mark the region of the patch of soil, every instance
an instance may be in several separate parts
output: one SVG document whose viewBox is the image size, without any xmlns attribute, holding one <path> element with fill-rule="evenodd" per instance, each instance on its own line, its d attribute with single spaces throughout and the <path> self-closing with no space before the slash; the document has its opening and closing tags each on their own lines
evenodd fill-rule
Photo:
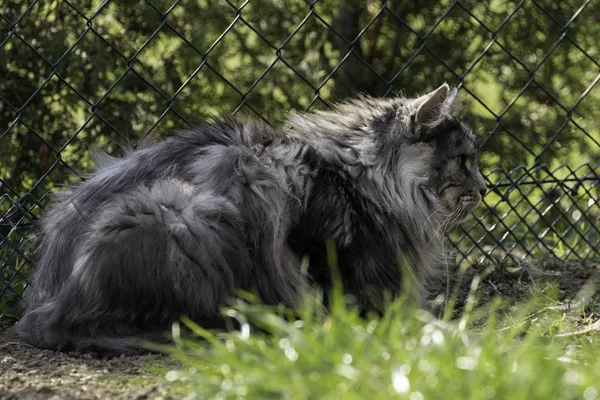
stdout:
<svg viewBox="0 0 600 400">
<path fill-rule="evenodd" d="M 445 299 L 449 293 L 456 293 L 455 315 L 459 315 L 472 289 L 472 282 L 476 277 L 480 280 L 474 295 L 479 304 L 484 304 L 495 298 L 501 298 L 509 305 L 519 301 L 523 301 L 540 292 L 548 285 L 554 286 L 558 291 L 556 299 L 559 303 L 568 304 L 577 300 L 585 301 L 595 315 L 600 309 L 600 261 L 557 262 L 553 261 L 543 261 L 532 263 L 521 261 L 506 261 L 499 264 L 480 264 L 472 266 L 461 273 L 457 270 L 451 271 L 450 286 L 444 281 L 433 281 L 428 288 L 430 295 L 428 299 L 433 305 L 432 310 L 441 312 L 440 299 Z"/>
<path fill-rule="evenodd" d="M 161 375 L 148 372 L 149 369 L 163 368 L 166 370 L 180 366 L 165 356 L 155 354 L 138 356 L 122 356 L 110 358 L 101 358 L 94 354 L 64 353 L 34 348 L 22 342 L 5 320 L 0 326 L 0 400 L 35 400 L 50 399 L 54 400 L 121 399 L 167 399 L 171 398 L 166 392 L 166 385 Z"/>
</svg>

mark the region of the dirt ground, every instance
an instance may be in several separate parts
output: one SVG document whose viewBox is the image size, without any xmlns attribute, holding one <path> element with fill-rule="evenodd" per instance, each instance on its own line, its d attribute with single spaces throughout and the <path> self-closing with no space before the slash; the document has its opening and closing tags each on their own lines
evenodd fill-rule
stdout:
<svg viewBox="0 0 600 400">
<path fill-rule="evenodd" d="M 101 358 L 93 354 L 65 353 L 36 349 L 20 341 L 12 328 L 5 325 L 0 331 L 0 400 L 26 400 L 117 399 L 170 399 L 166 392 L 165 373 L 170 369 L 179 367 L 176 363 L 161 355 L 123 356 L 108 358 Z"/>
<path fill-rule="evenodd" d="M 161 355 L 123 356 L 112 358 L 100 358 L 95 354 L 63 353 L 37 349 L 21 342 L 12 330 L 13 321 L 3 320 L 0 316 L 0 400 L 45 399 L 59 400 L 68 399 L 169 399 L 174 397 L 167 393 L 167 385 L 164 378 L 167 371 L 179 367 L 176 363 Z M 558 300 L 565 304 L 585 292 L 590 306 L 588 317 L 595 314 L 595 319 L 600 319 L 600 262 L 577 262 L 557 265 L 540 263 L 540 265 L 510 264 L 489 269 L 478 290 L 480 301 L 498 296 L 515 301 L 526 297 L 537 290 L 546 282 L 555 283 L 559 289 Z M 483 270 L 469 269 L 462 280 L 458 298 L 459 306 L 468 295 L 471 280 Z M 434 295 L 445 293 L 445 284 L 439 284 L 432 288 Z M 452 279 L 451 285 L 456 287 L 457 281 Z"/>
<path fill-rule="evenodd" d="M 436 298 L 445 297 L 458 287 L 455 306 L 455 316 L 460 313 L 470 293 L 471 283 L 476 276 L 481 278 L 475 296 L 477 304 L 481 305 L 495 298 L 503 299 L 505 307 L 509 307 L 516 302 L 525 301 L 530 297 L 542 294 L 548 301 L 555 300 L 557 306 L 569 314 L 572 320 L 580 319 L 582 324 L 600 320 L 600 260 L 590 261 L 565 262 L 549 261 L 538 261 L 533 264 L 523 261 L 513 261 L 503 262 L 499 265 L 480 266 L 468 269 L 462 275 L 456 271 L 450 272 L 450 292 L 446 289 L 448 285 L 444 282 L 433 282 L 428 289 L 430 293 L 429 301 L 433 304 L 432 309 L 434 313 L 443 309 L 443 304 L 436 305 Z M 549 286 L 555 290 L 552 294 L 546 291 Z M 582 309 L 583 313 L 579 317 L 577 313 Z"/>
</svg>

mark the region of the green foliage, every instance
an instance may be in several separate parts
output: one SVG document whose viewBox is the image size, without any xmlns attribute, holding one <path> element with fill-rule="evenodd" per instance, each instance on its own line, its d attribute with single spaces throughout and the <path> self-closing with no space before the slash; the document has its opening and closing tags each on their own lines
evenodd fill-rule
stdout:
<svg viewBox="0 0 600 400">
<path fill-rule="evenodd" d="M 56 158 L 79 171 L 90 170 L 90 148 L 100 148 L 118 154 L 120 141 L 161 137 L 174 128 L 202 122 L 216 112 L 240 110 L 277 122 L 285 110 L 325 106 L 323 101 L 336 101 L 361 91 L 379 96 L 399 89 L 408 94 L 421 93 L 445 80 L 455 84 L 462 80 L 465 88 L 463 104 L 486 134 L 494 132 L 484 146 L 483 165 L 509 169 L 520 164 L 531 164 L 534 154 L 548 164 L 568 162 L 575 166 L 598 157 L 598 127 L 593 118 L 600 103 L 597 89 L 580 98 L 597 75 L 598 43 L 593 33 L 600 7 L 595 1 L 586 5 L 569 26 L 568 35 L 556 45 L 565 25 L 581 4 L 571 1 L 538 5 L 528 2 L 515 12 L 518 2 L 500 0 L 464 1 L 459 5 L 449 1 L 391 1 L 381 13 L 379 1 L 318 2 L 312 7 L 303 0 L 278 1 L 266 0 L 248 2 L 239 12 L 226 2 L 203 0 L 182 0 L 173 9 L 171 0 L 126 2 L 90 0 L 73 3 L 76 9 L 61 1 L 37 2 L 28 10 L 29 1 L 15 0 L 0 4 L 0 39 L 5 42 L 0 48 L 0 126 L 5 133 L 0 145 L 0 171 L 3 179 L 20 192 L 33 186 L 49 168 L 53 171 L 39 185 L 38 195 L 67 180 L 72 172 Z"/>
<path fill-rule="evenodd" d="M 464 303 L 458 315 L 454 314 L 456 295 L 448 303 L 442 319 L 417 306 L 408 289 L 403 297 L 389 304 L 384 314 L 362 315 L 350 297 L 343 296 L 334 249 L 328 246 L 328 259 L 332 269 L 333 287 L 325 304 L 320 290 L 305 292 L 303 304 L 295 312 L 280 306 L 266 306 L 250 295 L 241 293 L 243 300 L 223 310 L 223 316 L 236 320 L 239 327 L 226 332 L 208 331 L 185 317 L 182 321 L 196 337 L 190 337 L 177 324 L 172 327 L 175 345 L 160 347 L 183 365 L 166 373 L 166 377 L 180 396 L 187 394 L 185 398 L 250 399 L 280 398 L 289 399 L 385 399 L 389 398 L 430 399 L 498 399 L 597 398 L 599 387 L 600 348 L 598 341 L 599 321 L 593 317 L 598 300 L 593 283 L 584 286 L 570 304 L 558 303 L 559 289 L 551 285 L 538 286 L 535 295 L 527 302 L 507 304 L 501 299 L 479 298 L 482 275 L 473 277 Z"/>
<path fill-rule="evenodd" d="M 500 399 L 595 398 L 598 393 L 599 350 L 597 332 L 600 327 L 589 324 L 583 327 L 573 325 L 565 308 L 554 307 L 550 291 L 544 291 L 536 300 L 512 308 L 506 314 L 498 313 L 500 302 L 493 302 L 484 309 L 474 309 L 473 296 L 458 321 L 442 320 L 401 300 L 394 303 L 382 317 L 361 318 L 357 310 L 338 298 L 330 314 L 325 312 L 318 295 L 310 295 L 296 319 L 289 311 L 257 304 L 239 304 L 226 310 L 224 314 L 239 320 L 241 329 L 227 333 L 209 332 L 187 320 L 183 322 L 204 341 L 183 338 L 174 330 L 177 346 L 169 349 L 171 355 L 182 363 L 182 368 L 168 372 L 165 377 L 181 392 L 188 393 L 186 398 L 253 399 L 277 398 L 294 399 L 366 399 L 406 398 L 415 399 Z M 259 326 L 261 331 L 252 330 L 249 326 Z M 574 308 L 571 313 L 576 314 L 580 308 Z"/>
</svg>

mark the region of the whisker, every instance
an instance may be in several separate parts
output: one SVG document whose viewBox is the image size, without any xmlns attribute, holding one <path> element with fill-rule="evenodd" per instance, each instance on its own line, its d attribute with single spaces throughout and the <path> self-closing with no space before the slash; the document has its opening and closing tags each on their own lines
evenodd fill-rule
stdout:
<svg viewBox="0 0 600 400">
<path fill-rule="evenodd" d="M 441 236 L 440 233 L 442 233 L 444 231 L 447 221 L 449 221 L 452 216 L 453 215 L 450 215 L 443 221 L 441 225 L 434 233 L 429 241 L 424 248 L 424 250 L 428 249 L 433 240 Z"/>
<path fill-rule="evenodd" d="M 444 206 L 442 205 L 439 206 L 439 207 L 432 212 L 424 222 L 422 228 L 421 233 L 424 233 L 425 227 L 426 229 L 427 224 L 431 218 L 439 212 L 443 210 Z"/>
<path fill-rule="evenodd" d="M 442 222 L 440 228 L 435 231 L 432 237 L 426 245 L 424 249 L 427 249 L 430 245 L 432 241 L 436 238 L 442 233 L 441 237 L 447 232 L 447 228 L 451 227 L 453 222 L 458 221 L 464 210 L 463 206 L 459 204 L 457 208 Z"/>
</svg>

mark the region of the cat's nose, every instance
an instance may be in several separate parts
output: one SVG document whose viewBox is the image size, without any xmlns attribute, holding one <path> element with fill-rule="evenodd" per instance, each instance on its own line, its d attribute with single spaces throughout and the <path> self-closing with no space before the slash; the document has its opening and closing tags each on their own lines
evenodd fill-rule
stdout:
<svg viewBox="0 0 600 400">
<path fill-rule="evenodd" d="M 487 191 L 485 186 L 484 186 L 479 189 L 479 194 L 480 192 L 481 197 L 484 197 Z"/>
</svg>

